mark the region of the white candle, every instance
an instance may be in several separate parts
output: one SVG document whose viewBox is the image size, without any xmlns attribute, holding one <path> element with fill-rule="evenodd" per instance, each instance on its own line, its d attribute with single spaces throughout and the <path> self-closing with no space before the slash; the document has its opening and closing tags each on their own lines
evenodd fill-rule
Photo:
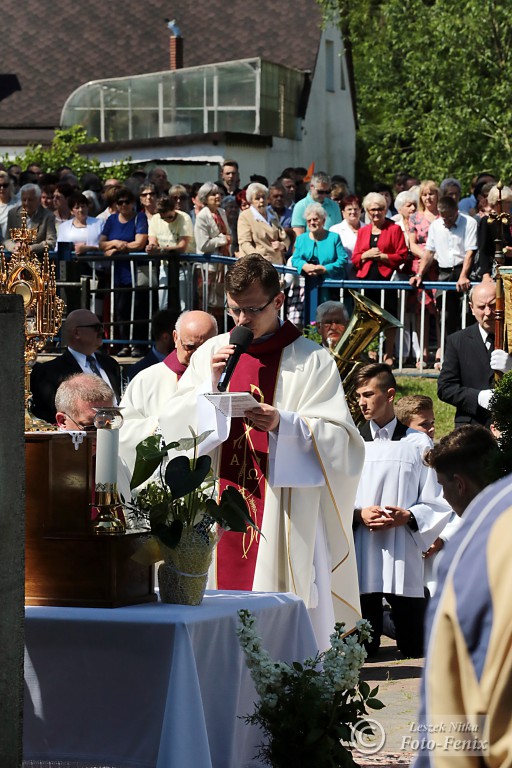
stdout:
<svg viewBox="0 0 512 768">
<path fill-rule="evenodd" d="M 96 471 L 95 480 L 96 486 L 108 484 L 112 485 L 117 484 L 117 472 L 119 448 L 119 429 L 97 429 L 96 458 Z"/>
</svg>

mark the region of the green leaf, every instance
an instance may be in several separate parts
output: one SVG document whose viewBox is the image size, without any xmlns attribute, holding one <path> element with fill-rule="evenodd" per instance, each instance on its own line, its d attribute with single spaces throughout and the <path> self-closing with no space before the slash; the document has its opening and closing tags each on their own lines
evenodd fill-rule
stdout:
<svg viewBox="0 0 512 768">
<path fill-rule="evenodd" d="M 373 709 L 379 710 L 384 708 L 386 706 L 380 700 L 373 698 L 368 698 L 366 702 L 367 706 L 368 706 Z"/>
<path fill-rule="evenodd" d="M 163 501 L 152 506 L 149 513 L 150 524 L 152 530 L 157 526 L 162 525 L 166 523 L 169 512 L 169 505 L 167 501 Z"/>
<path fill-rule="evenodd" d="M 376 686 L 375 688 L 370 691 L 369 696 L 370 697 L 372 698 L 376 696 L 379 690 L 379 686 Z"/>
<path fill-rule="evenodd" d="M 210 470 L 211 464 L 211 458 L 208 455 L 199 457 L 196 461 L 194 470 L 192 468 L 190 459 L 186 456 L 182 456 L 176 457 L 169 462 L 165 471 L 165 480 L 172 494 L 173 500 L 183 497 L 200 487 Z"/>
<path fill-rule="evenodd" d="M 366 681 L 360 681 L 359 684 L 359 688 L 360 692 L 364 699 L 365 699 L 369 696 L 370 692 L 370 687 Z"/>
<path fill-rule="evenodd" d="M 167 449 L 160 450 L 160 436 L 152 435 L 138 444 L 136 448 L 136 458 L 133 472 L 130 484 L 130 489 L 133 490 L 149 479 L 167 455 Z"/>
<path fill-rule="evenodd" d="M 171 549 L 175 549 L 181 538 L 183 527 L 183 523 L 179 520 L 173 520 L 170 526 L 164 525 L 161 524 L 152 529 L 152 533 L 166 546 Z"/>
<path fill-rule="evenodd" d="M 192 449 L 196 446 L 200 444 L 211 434 L 212 434 L 213 430 L 207 430 L 198 436 L 194 436 L 190 438 L 181 438 L 178 442 L 173 444 L 173 447 L 178 451 L 187 451 Z"/>
<path fill-rule="evenodd" d="M 207 511 L 224 529 L 242 533 L 246 531 L 248 525 L 257 531 L 262 535 L 260 530 L 255 524 L 249 514 L 247 505 L 242 495 L 237 489 L 232 486 L 228 486 L 222 494 L 219 505 L 213 499 L 209 499 L 206 503 Z"/>
<path fill-rule="evenodd" d="M 293 669 L 298 672 L 302 672 L 303 670 L 303 665 L 300 663 L 296 661 L 295 660 L 292 664 Z"/>
</svg>

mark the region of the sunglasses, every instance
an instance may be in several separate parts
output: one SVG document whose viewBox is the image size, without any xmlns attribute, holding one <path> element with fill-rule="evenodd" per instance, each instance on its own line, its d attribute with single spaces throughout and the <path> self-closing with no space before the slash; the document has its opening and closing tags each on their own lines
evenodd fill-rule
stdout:
<svg viewBox="0 0 512 768">
<path fill-rule="evenodd" d="M 102 323 L 98 322 L 98 323 L 79 325 L 75 326 L 78 328 L 92 328 L 97 332 L 103 332 L 104 330 L 104 326 Z"/>
<path fill-rule="evenodd" d="M 0 183 L 0 189 L 6 189 L 10 187 L 9 183 Z"/>
<path fill-rule="evenodd" d="M 117 203 L 119 205 L 126 205 L 131 204 L 132 201 L 130 200 L 124 199 L 120 199 L 122 200 L 118 200 Z"/>
</svg>

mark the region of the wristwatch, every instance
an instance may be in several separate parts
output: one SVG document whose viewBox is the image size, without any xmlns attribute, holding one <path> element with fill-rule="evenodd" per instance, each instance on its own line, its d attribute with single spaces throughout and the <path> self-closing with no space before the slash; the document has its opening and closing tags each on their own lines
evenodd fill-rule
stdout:
<svg viewBox="0 0 512 768">
<path fill-rule="evenodd" d="M 418 525 L 416 519 L 413 514 L 410 510 L 408 510 L 410 514 L 410 518 L 407 523 L 408 527 L 414 532 L 418 531 Z"/>
</svg>

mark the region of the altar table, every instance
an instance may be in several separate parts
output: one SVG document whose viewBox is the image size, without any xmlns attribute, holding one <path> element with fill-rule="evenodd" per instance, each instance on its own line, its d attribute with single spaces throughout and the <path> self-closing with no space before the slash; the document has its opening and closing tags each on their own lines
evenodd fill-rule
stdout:
<svg viewBox="0 0 512 768">
<path fill-rule="evenodd" d="M 262 735 L 257 728 L 246 725 L 242 717 L 253 712 L 256 694 L 235 633 L 238 622 L 237 611 L 245 607 L 256 615 L 258 631 L 273 658 L 290 662 L 316 654 L 316 643 L 305 605 L 291 593 L 207 592 L 202 605 L 193 607 L 156 603 L 111 609 L 40 607 L 26 607 L 25 711 L 24 718 L 24 760 L 39 765 L 108 766 L 114 768 L 247 768 L 260 765 L 255 757 Z"/>
</svg>

